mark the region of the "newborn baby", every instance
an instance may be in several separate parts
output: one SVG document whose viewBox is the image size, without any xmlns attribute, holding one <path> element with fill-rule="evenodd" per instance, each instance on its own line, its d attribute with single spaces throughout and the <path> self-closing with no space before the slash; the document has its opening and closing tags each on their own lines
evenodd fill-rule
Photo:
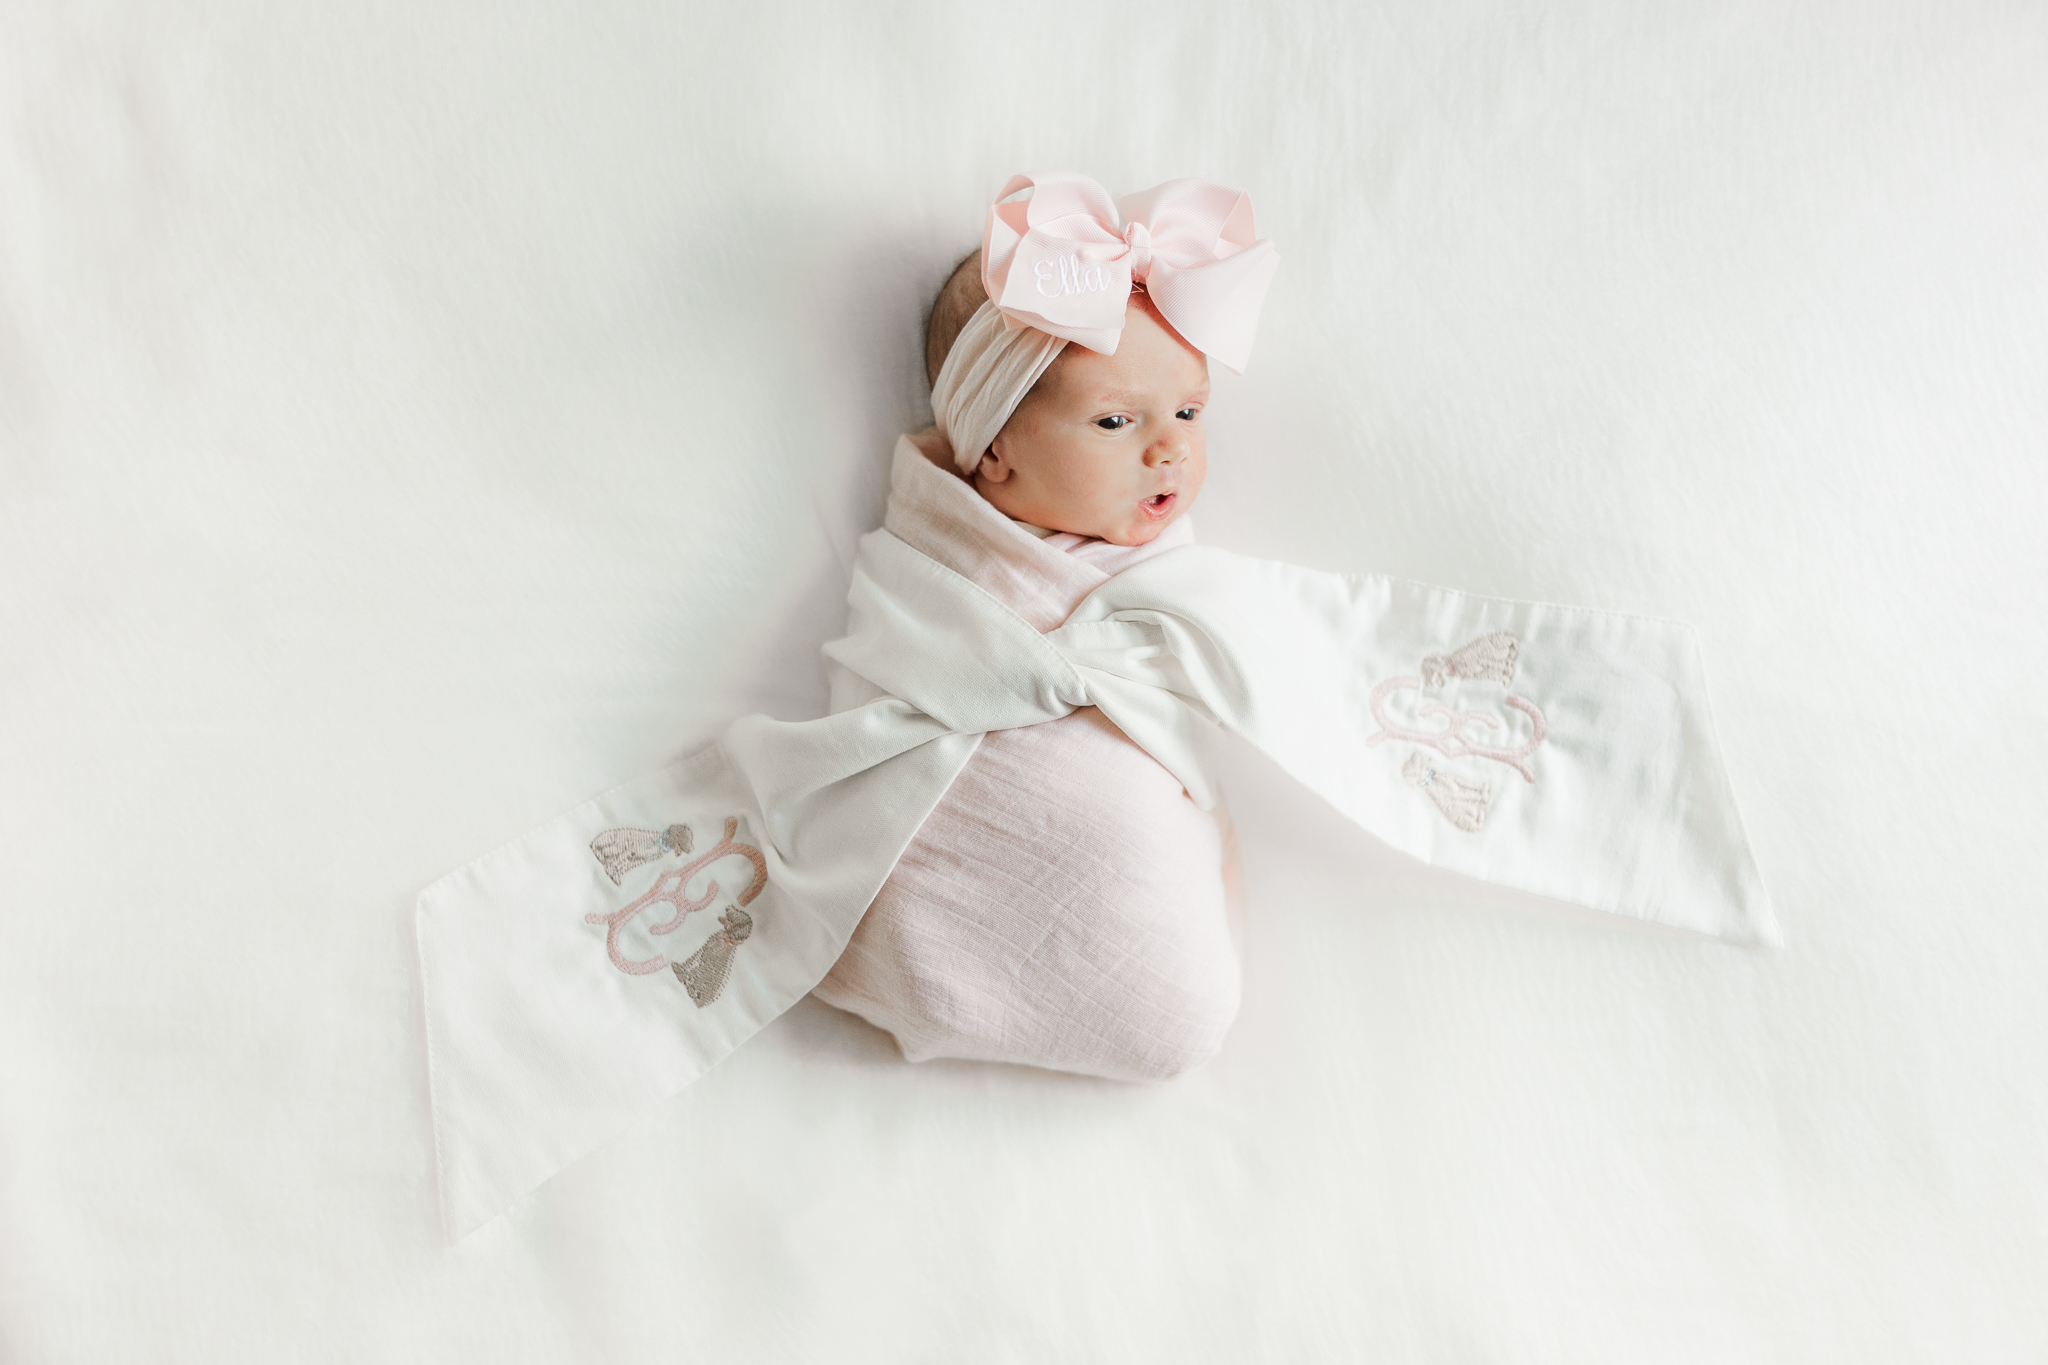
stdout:
<svg viewBox="0 0 2048 1365">
<path fill-rule="evenodd" d="M 1242 369 L 1277 252 L 1257 236 L 1241 193 L 1183 180 L 1117 201 L 1082 176 L 1017 177 L 997 196 L 979 264 L 958 270 L 935 307 L 928 347 L 935 429 L 897 441 L 884 526 L 862 538 L 848 586 L 848 631 L 824 646 L 831 714 L 804 722 L 742 716 L 706 747 L 584 803 L 423 890 L 416 918 L 441 1191 L 450 1229 L 466 1232 L 692 1080 L 810 991 L 892 1033 L 908 1057 L 990 1059 L 1133 1080 L 1181 1074 L 1215 1054 L 1238 1006 L 1239 979 L 1211 736 L 1234 733 L 1362 830 L 1436 867 L 1528 893 L 1745 942 L 1777 942 L 1777 931 L 1716 744 L 1695 634 L 1673 621 L 1471 595 L 1373 574 L 1334 574 L 1192 544 L 1187 514 L 1203 485 L 1207 361 Z"/>
<path fill-rule="evenodd" d="M 816 995 L 890 1032 L 910 1060 L 950 1057 L 1013 1062 L 1122 1079 L 1171 1078 L 1213 1057 L 1239 1006 L 1234 847 L 1225 817 L 1198 809 L 1180 783 L 1090 705 L 1058 720 L 989 733 L 907 848 Z M 1043 632 L 1059 626 L 1082 599 L 1122 568 L 1193 540 L 1186 515 L 1204 486 L 1208 359 L 1173 328 L 1141 285 L 1131 288 L 1113 352 L 1033 334 L 1043 371 L 1013 412 L 979 416 L 1001 424 L 980 450 L 956 451 L 944 428 L 933 427 L 899 443 L 887 529 L 984 588 Z M 936 411 L 956 435 L 974 428 L 976 389 L 1001 391 L 986 372 L 1018 328 L 990 303 L 981 252 L 957 267 L 932 309 L 926 356 Z M 1031 278 L 1035 293 L 1092 283 L 1085 260 Z"/>
</svg>

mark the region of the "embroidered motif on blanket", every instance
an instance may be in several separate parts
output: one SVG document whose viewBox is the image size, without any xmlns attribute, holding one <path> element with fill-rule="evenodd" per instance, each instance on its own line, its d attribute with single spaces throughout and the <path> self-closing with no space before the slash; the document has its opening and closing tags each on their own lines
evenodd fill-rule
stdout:
<svg viewBox="0 0 2048 1365">
<path fill-rule="evenodd" d="M 1494 681 L 1506 686 L 1512 682 L 1518 657 L 1519 641 L 1509 632 L 1494 632 L 1471 641 L 1446 656 L 1433 654 L 1425 657 L 1420 664 L 1420 673 L 1425 687 L 1440 688 L 1451 677 Z"/>
<path fill-rule="evenodd" d="M 697 1007 L 703 1008 L 714 1002 L 722 992 L 731 972 L 734 956 L 739 946 L 751 936 L 753 918 L 735 905 L 729 905 L 720 918 L 721 931 L 712 935 L 685 962 L 672 964 L 672 971 Z"/>
<path fill-rule="evenodd" d="M 693 836 L 688 825 L 672 824 L 660 831 L 631 828 L 616 828 L 603 831 L 590 842 L 591 850 L 614 885 L 621 885 L 624 874 L 634 868 L 658 860 L 666 853 L 687 854 L 692 850 Z"/>
<path fill-rule="evenodd" d="M 1488 731 L 1497 731 L 1504 740 L 1509 730 L 1502 718 L 1485 711 L 1456 709 L 1439 701 L 1426 701 L 1415 711 L 1416 720 L 1447 719 L 1446 729 L 1429 731 L 1401 724 L 1386 713 L 1385 702 L 1398 691 L 1432 689 L 1455 677 L 1497 682 L 1504 687 L 1512 680 L 1519 657 L 1519 640 L 1508 632 L 1496 632 L 1476 638 L 1447 655 L 1430 654 L 1422 660 L 1418 675 L 1390 678 L 1375 686 L 1367 701 L 1379 729 L 1364 740 L 1371 747 L 1390 737 L 1430 746 L 1448 758 L 1471 756 L 1497 761 L 1515 769 L 1531 784 L 1536 780 L 1528 761 L 1546 737 L 1546 723 L 1541 709 L 1527 699 L 1509 692 L 1502 700 L 1506 706 L 1529 717 L 1533 732 L 1525 744 L 1511 749 L 1489 741 Z"/>
<path fill-rule="evenodd" d="M 1401 770 L 1404 779 L 1425 793 L 1447 821 L 1460 830 L 1473 833 L 1479 830 L 1489 810 L 1491 786 L 1484 782 L 1471 782 L 1431 765 L 1419 751 L 1411 751 Z"/>
<path fill-rule="evenodd" d="M 672 916 L 664 923 L 648 925 L 649 934 L 666 935 L 678 929 L 688 915 L 707 906 L 720 895 L 720 884 L 712 879 L 700 897 L 688 899 L 683 892 L 693 875 L 725 857 L 742 856 L 752 864 L 754 874 L 748 887 L 736 897 L 739 908 L 751 903 L 768 884 L 766 861 L 759 849 L 736 841 L 739 819 L 727 817 L 722 839 L 704 854 L 684 866 L 664 872 L 648 892 L 609 915 L 589 914 L 584 917 L 586 923 L 606 926 L 606 955 L 618 971 L 640 976 L 660 971 L 669 961 L 662 954 L 649 959 L 625 958 L 618 946 L 618 933 L 642 910 L 657 903 L 669 906 Z M 742 933 L 732 946 L 747 936 Z"/>
</svg>

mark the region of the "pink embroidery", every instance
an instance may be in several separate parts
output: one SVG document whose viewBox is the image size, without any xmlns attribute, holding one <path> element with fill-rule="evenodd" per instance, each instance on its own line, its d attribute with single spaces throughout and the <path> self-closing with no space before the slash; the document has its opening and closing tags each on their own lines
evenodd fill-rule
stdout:
<svg viewBox="0 0 2048 1365">
<path fill-rule="evenodd" d="M 1477 735 L 1466 732 L 1469 725 L 1487 726 L 1505 733 L 1506 726 L 1497 716 L 1481 711 L 1459 711 L 1439 702 L 1429 702 L 1417 709 L 1418 720 L 1439 716 L 1449 718 L 1448 729 L 1431 732 L 1416 730 L 1393 721 L 1382 710 L 1387 695 L 1404 688 L 1422 689 L 1422 678 L 1411 676 L 1390 679 L 1378 685 L 1369 696 L 1369 707 L 1381 729 L 1365 739 L 1369 746 L 1391 737 L 1424 744 L 1449 757 L 1473 756 L 1495 760 L 1513 768 L 1532 784 L 1536 779 L 1526 761 L 1543 741 L 1547 727 L 1542 712 L 1532 703 L 1512 693 L 1504 698 L 1506 705 L 1527 715 L 1534 725 L 1533 737 L 1522 747 L 1511 750 L 1480 743 Z"/>
<path fill-rule="evenodd" d="M 616 942 L 620 931 L 639 911 L 657 902 L 668 905 L 673 913 L 666 922 L 647 927 L 650 934 L 665 935 L 679 928 L 687 915 L 703 908 L 720 894 L 718 882 L 710 881 L 700 898 L 689 899 L 682 892 L 691 877 L 720 858 L 737 855 L 749 859 L 755 873 L 748 887 L 736 899 L 741 907 L 753 902 L 767 883 L 767 871 L 764 855 L 754 846 L 734 842 L 738 827 L 738 818 L 728 817 L 719 843 L 685 866 L 665 872 L 647 893 L 610 915 L 586 914 L 585 923 L 607 927 L 606 950 L 611 963 L 623 973 L 641 975 L 657 972 L 669 964 L 663 955 L 641 961 L 623 957 Z"/>
</svg>

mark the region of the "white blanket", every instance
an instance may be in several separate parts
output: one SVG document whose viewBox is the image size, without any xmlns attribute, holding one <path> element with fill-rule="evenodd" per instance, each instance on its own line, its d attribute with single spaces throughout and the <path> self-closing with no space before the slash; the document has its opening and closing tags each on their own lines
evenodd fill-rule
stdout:
<svg viewBox="0 0 2048 1365">
<path fill-rule="evenodd" d="M 1429 863 L 1518 889 L 1744 941 L 1778 937 L 1714 741 L 1696 642 L 1688 627 L 1646 618 L 1484 598 L 1366 575 L 1341 576 L 1186 544 L 1118 572 L 1043 635 L 1003 601 L 883 528 L 864 536 L 849 592 L 849 633 L 824 648 L 834 670 L 835 715 L 802 724 L 747 717 L 702 753 L 579 807 L 423 892 L 419 920 L 444 1217 L 459 1237 L 689 1081 L 807 994 L 829 970 L 897 859 L 986 732 L 1048 722 L 1092 704 L 1177 778 L 1204 809 L 1218 797 L 1210 743 L 1215 726 L 1243 736 L 1359 825 Z M 904 439 L 894 453 L 899 487 L 948 478 Z M 653 941 L 728 898 L 717 923 L 665 950 Z M 700 853 L 690 830 L 724 832 Z"/>
<path fill-rule="evenodd" d="M 2046 618 L 2048 255 L 2048 10 L 2000 0 L 1789 5 L 1104 3 L 1018 7 L 409 3 L 21 0 L 0 8 L 0 1350 L 8 1363 L 527 1362 L 1384 1362 L 1388 1365 L 1911 1365 L 2048 1359 L 2048 1072 Z M 1724 755 L 1787 946 L 1760 953 L 1447 875 L 1389 850 L 1241 743 L 1224 751 L 1249 888 L 1243 1008 L 1217 1061 L 1171 1086 L 1118 1086 L 994 1065 L 904 1064 L 884 1035 L 803 1002 L 670 1102 L 452 1250 L 439 1235 L 412 911 L 419 887 L 512 834 L 706 743 L 735 715 L 815 718 L 829 705 L 818 646 L 841 633 L 855 540 L 881 517 L 894 434 L 926 423 L 920 324 L 993 188 L 1020 164 L 1074 164 L 1122 187 L 1196 170 L 1247 187 L 1286 253 L 1246 376 L 1216 375 L 1202 539 L 1256 557 L 1684 619 L 1699 627 Z"/>
</svg>

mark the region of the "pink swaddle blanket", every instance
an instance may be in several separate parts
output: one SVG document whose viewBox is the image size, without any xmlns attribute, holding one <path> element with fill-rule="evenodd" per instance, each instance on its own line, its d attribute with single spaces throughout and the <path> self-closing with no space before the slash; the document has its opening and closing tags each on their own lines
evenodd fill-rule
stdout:
<svg viewBox="0 0 2048 1365">
<path fill-rule="evenodd" d="M 911 843 L 815 995 L 890 1032 L 911 1061 L 948 1057 L 1010 1062 L 1123 1079 L 1163 1078 L 1184 1072 L 1213 1056 L 1238 1009 L 1239 969 L 1230 920 L 1227 822 L 1197 808 L 1177 780 L 1090 705 L 1054 721 L 988 733 Z M 1125 567 L 1193 540 L 1185 518 L 1147 547 L 1123 547 L 1062 533 L 1039 540 L 979 497 L 966 482 L 906 438 L 896 447 L 887 530 L 981 587 L 1042 631 L 1058 627 L 1087 594 Z"/>
</svg>

